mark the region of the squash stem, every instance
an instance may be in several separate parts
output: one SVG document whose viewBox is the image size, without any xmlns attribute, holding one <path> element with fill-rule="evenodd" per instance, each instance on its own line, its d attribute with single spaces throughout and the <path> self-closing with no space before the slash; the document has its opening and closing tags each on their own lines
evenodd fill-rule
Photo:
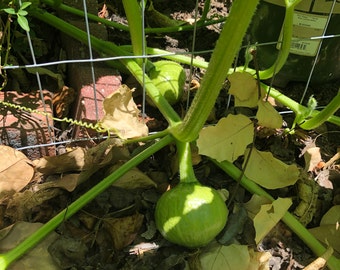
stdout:
<svg viewBox="0 0 340 270">
<path fill-rule="evenodd" d="M 227 76 L 235 56 L 241 45 L 243 37 L 250 23 L 259 0 L 247 1 L 249 0 L 239 0 L 234 2 L 230 13 L 214 49 L 208 68 L 201 82 L 201 86 L 197 92 L 187 114 L 184 119 L 183 123 L 172 129 L 172 134 L 179 140 L 189 142 L 195 140 L 207 119 L 216 101 L 218 95 Z"/>
<path fill-rule="evenodd" d="M 192 165 L 192 161 L 190 143 L 188 142 L 184 142 L 176 141 L 177 148 L 177 152 L 179 164 L 180 182 L 183 183 L 195 183 L 199 184 L 199 183 L 195 175 L 194 170 Z"/>
</svg>

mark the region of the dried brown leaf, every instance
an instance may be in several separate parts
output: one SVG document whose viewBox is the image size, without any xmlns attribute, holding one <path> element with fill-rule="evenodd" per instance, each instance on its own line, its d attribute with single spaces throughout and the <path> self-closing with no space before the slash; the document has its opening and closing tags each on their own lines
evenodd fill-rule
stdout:
<svg viewBox="0 0 340 270">
<path fill-rule="evenodd" d="M 22 153 L 10 147 L 1 145 L 0 148 L 0 154 L 1 158 L 0 167 L 0 193 L 17 192 L 24 188 L 27 184 L 31 181 L 34 174 L 34 170 L 31 161 Z"/>
</svg>

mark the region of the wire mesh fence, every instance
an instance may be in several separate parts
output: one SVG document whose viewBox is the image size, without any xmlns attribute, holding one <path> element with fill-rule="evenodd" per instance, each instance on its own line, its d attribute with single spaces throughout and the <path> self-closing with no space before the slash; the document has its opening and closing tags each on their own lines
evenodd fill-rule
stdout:
<svg viewBox="0 0 340 270">
<path fill-rule="evenodd" d="M 24 85 L 27 78 L 27 72 L 34 76 L 38 91 L 34 94 L 23 97 L 15 94 L 11 91 L 4 91 L 1 103 L 2 121 L 0 144 L 5 144 L 26 152 L 30 156 L 54 155 L 56 147 L 74 142 L 101 140 L 107 135 L 96 132 L 96 124 L 101 119 L 102 103 L 101 91 L 96 72 L 102 68 L 98 63 L 111 65 L 121 59 L 147 59 L 186 55 L 191 57 L 192 61 L 188 65 L 187 81 L 190 82 L 194 75 L 193 59 L 197 56 L 211 53 L 211 49 L 203 50 L 197 48 L 203 37 L 197 36 L 197 28 L 195 23 L 202 17 L 204 1 L 197 1 L 191 16 L 191 29 L 192 43 L 189 51 L 162 51 L 149 53 L 147 37 L 140 55 L 127 54 L 123 56 L 109 57 L 94 52 L 91 36 L 95 32 L 106 31 L 104 26 L 92 21 L 92 14 L 97 12 L 97 1 L 83 1 L 77 5 L 84 17 L 78 18 L 72 23 L 83 28 L 87 36 L 87 41 L 85 46 L 62 35 L 62 38 L 73 44 L 67 50 L 67 59 L 36 61 L 39 48 L 35 42 L 34 31 L 26 31 L 27 48 L 24 48 L 30 56 L 31 62 L 20 64 L 13 62 L 1 67 L 2 71 L 20 77 L 19 73 L 24 71 L 23 77 L 18 86 Z M 310 83 L 323 83 L 340 78 L 339 55 L 340 34 L 339 32 L 340 2 L 334 1 L 302 1 L 294 16 L 294 35 L 288 60 L 282 71 L 274 74 L 273 78 L 266 82 L 271 85 L 285 85 L 290 81 L 299 80 L 304 82 L 304 89 L 298 98 L 300 103 L 306 102 L 306 97 Z M 284 13 L 283 1 L 264 1 L 254 17 L 253 22 L 246 36 L 244 44 L 235 62 L 235 67 L 243 62 L 244 49 L 250 46 L 256 46 L 259 68 L 266 68 L 272 64 L 277 56 L 280 48 L 282 33 L 280 34 Z M 88 72 L 83 73 L 88 77 L 77 81 L 86 82 L 91 90 L 87 98 L 92 99 L 92 105 L 85 109 L 93 111 L 94 119 L 85 119 L 83 115 L 68 108 L 69 114 L 56 114 L 56 105 L 53 101 L 56 95 L 44 87 L 42 80 L 46 76 L 51 76 L 58 85 L 59 90 L 65 87 L 64 80 L 69 82 L 71 78 L 64 78 L 58 72 L 50 72 L 66 65 L 78 71 L 85 66 Z M 142 30 L 143 36 L 148 36 L 145 6 L 142 0 Z M 146 103 L 146 93 L 144 85 L 142 85 L 143 92 L 140 107 L 142 116 L 148 115 Z M 73 93 L 65 99 L 76 99 L 74 104 L 86 107 L 83 101 L 79 101 L 82 97 Z M 92 134 L 75 132 L 76 126 L 95 130 Z M 213 27 L 217 33 L 223 26 L 223 20 L 218 20 Z M 99 16 L 109 11 L 104 1 L 101 5 Z M 54 124 L 59 122 L 65 124 L 62 133 Z M 34 30 L 37 21 L 30 21 L 30 28 Z M 9 120 L 8 112 L 20 121 Z M 231 3 L 220 2 L 224 9 Z M 65 11 L 61 11 L 61 17 L 65 18 Z M 114 74 L 113 68 L 109 68 L 109 73 Z M 110 18 L 115 17 L 116 13 L 111 13 Z M 82 73 L 72 73 L 79 77 Z M 187 98 L 186 109 L 190 104 Z M 64 89 L 69 91 L 73 85 Z M 120 82 L 119 75 L 116 87 Z M 273 14 L 278 15 L 273 20 Z M 72 54 L 79 57 L 74 59 Z M 82 88 L 81 84 L 75 87 Z M 122 27 L 127 27 L 123 22 Z M 209 14 L 213 18 L 215 14 Z M 62 106 L 66 106 L 64 100 Z M 143 63 L 144 72 L 146 67 Z M 104 91 L 106 95 L 110 94 Z"/>
</svg>

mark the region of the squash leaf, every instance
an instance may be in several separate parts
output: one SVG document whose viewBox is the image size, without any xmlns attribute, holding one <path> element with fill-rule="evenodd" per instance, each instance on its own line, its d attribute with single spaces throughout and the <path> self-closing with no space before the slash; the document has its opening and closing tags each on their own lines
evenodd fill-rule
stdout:
<svg viewBox="0 0 340 270">
<path fill-rule="evenodd" d="M 279 198 L 271 204 L 265 204 L 261 206 L 260 210 L 254 218 L 253 220 L 256 233 L 255 240 L 257 244 L 261 241 L 280 220 L 289 208 L 291 206 L 292 202 L 290 198 Z"/>
<path fill-rule="evenodd" d="M 268 189 L 275 189 L 284 187 L 295 184 L 298 179 L 300 173 L 296 165 L 288 165 L 277 159 L 269 152 L 263 152 L 253 148 L 246 167 L 245 170 L 245 175 L 256 183 Z M 245 155 L 247 156 L 249 150 L 248 148 Z"/>
<path fill-rule="evenodd" d="M 248 107 L 252 108 L 257 106 L 258 98 L 258 90 L 257 83 L 254 77 L 250 73 L 244 72 L 235 72 L 228 76 L 228 80 L 229 80 L 231 85 L 229 91 L 229 93 L 233 95 L 235 99 L 235 106 L 238 107 L 240 106 L 244 107 Z"/>
<path fill-rule="evenodd" d="M 282 117 L 274 108 L 270 103 L 259 99 L 258 104 L 258 110 L 256 116 L 259 125 L 269 128 L 275 129 L 277 128 L 281 128 L 283 121 Z"/>
<path fill-rule="evenodd" d="M 199 149 L 199 153 L 210 157 L 215 159 L 220 162 L 226 160 L 232 162 L 236 160 L 239 156 L 243 155 L 247 145 L 251 143 L 253 139 L 253 134 L 254 132 L 252 123 L 250 119 L 245 116 L 241 115 L 229 115 L 225 118 L 221 118 L 216 126 L 211 126 L 201 130 L 197 143 Z"/>
<path fill-rule="evenodd" d="M 241 270 L 247 270 L 250 262 L 250 257 L 247 246 L 243 245 L 238 245 L 234 244 L 227 246 L 220 245 L 216 243 L 212 243 L 214 244 L 208 246 L 199 257 L 201 264 L 202 269 L 218 270 L 222 269 L 227 270 L 232 270 L 236 269 Z"/>
</svg>

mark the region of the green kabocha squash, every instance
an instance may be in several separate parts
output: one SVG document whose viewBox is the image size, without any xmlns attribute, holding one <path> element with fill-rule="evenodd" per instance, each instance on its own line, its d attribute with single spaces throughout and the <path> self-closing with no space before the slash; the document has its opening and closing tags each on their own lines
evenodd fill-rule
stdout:
<svg viewBox="0 0 340 270">
<path fill-rule="evenodd" d="M 217 191 L 211 188 L 194 183 L 180 183 L 179 185 L 163 194 L 157 203 L 155 213 L 156 227 L 164 237 L 171 242 L 190 248 L 195 248 L 203 246 L 211 242 L 226 224 L 228 214 L 228 210 L 222 198 Z"/>
<path fill-rule="evenodd" d="M 172 105 L 178 102 L 181 98 L 183 93 L 183 89 L 185 84 L 186 76 L 183 67 L 179 64 L 175 62 L 171 61 L 162 60 L 154 63 L 153 62 L 153 66 L 149 72 L 149 77 L 153 83 L 158 89 L 162 95 L 166 98 L 168 102 Z M 148 102 L 152 105 L 152 102 Z"/>
<path fill-rule="evenodd" d="M 220 194 L 216 190 L 209 187 L 203 186 L 198 182 L 194 175 L 192 167 L 189 143 L 178 143 L 180 179 L 180 183 L 175 187 L 164 193 L 160 198 L 157 203 L 155 211 L 155 217 L 156 227 L 164 237 L 171 242 L 190 248 L 202 247 L 212 241 L 223 228 L 227 222 L 228 214 L 228 209 Z"/>
</svg>

